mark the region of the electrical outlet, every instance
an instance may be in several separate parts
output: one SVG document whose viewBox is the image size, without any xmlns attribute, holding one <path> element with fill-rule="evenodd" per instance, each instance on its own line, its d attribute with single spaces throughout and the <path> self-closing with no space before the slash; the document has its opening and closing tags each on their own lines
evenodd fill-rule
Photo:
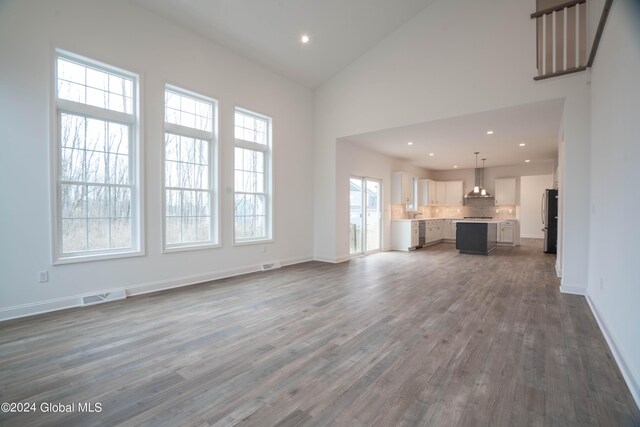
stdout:
<svg viewBox="0 0 640 427">
<path fill-rule="evenodd" d="M 602 278 L 600 278 L 600 290 L 603 290 L 604 286 L 604 279 Z"/>
<path fill-rule="evenodd" d="M 38 274 L 38 281 L 41 283 L 48 282 L 49 278 L 48 275 L 48 271 L 44 270 L 46 271 L 40 271 Z"/>
<path fill-rule="evenodd" d="M 267 246 L 265 245 L 263 245 L 262 248 L 263 253 L 266 253 L 267 251 Z"/>
</svg>

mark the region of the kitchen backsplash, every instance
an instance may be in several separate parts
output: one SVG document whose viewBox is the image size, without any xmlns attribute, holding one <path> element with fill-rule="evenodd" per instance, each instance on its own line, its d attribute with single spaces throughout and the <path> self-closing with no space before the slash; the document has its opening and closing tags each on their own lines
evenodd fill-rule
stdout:
<svg viewBox="0 0 640 427">
<path fill-rule="evenodd" d="M 420 206 L 419 209 L 422 217 L 433 218 L 460 218 L 474 216 L 492 217 L 500 220 L 505 219 L 517 219 L 517 207 L 513 205 L 494 206 L 494 198 L 479 198 L 477 199 L 465 199 L 465 206 Z M 405 219 L 413 217 L 413 213 L 409 214 L 406 211 L 404 205 L 391 205 L 392 219 Z"/>
</svg>

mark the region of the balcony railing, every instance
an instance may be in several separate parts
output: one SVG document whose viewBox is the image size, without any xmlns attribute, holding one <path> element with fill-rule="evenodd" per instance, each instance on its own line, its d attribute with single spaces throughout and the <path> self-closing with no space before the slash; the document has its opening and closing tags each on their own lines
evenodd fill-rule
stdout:
<svg viewBox="0 0 640 427">
<path fill-rule="evenodd" d="M 536 19 L 537 31 L 537 74 L 534 79 L 539 80 L 585 70 L 587 66 L 587 33 L 586 29 L 587 23 L 586 15 L 587 9 L 586 0 L 572 0 L 531 14 L 531 19 Z"/>
<path fill-rule="evenodd" d="M 537 74 L 533 80 L 540 80 L 580 71 L 593 66 L 597 51 L 613 1 L 609 0 L 600 1 L 574 0 L 558 4 L 552 7 L 531 14 L 531 19 L 536 19 L 537 37 Z M 588 22 L 591 30 L 589 34 L 587 30 Z M 589 12 L 591 20 L 586 19 Z"/>
</svg>

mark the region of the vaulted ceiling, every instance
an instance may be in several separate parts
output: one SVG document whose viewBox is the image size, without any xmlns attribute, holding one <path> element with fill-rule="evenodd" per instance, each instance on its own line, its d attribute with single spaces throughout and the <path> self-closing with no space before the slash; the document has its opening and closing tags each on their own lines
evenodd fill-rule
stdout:
<svg viewBox="0 0 640 427">
<path fill-rule="evenodd" d="M 317 87 L 382 40 L 430 4 L 434 0 L 132 0 L 148 9 L 166 18 L 278 72 L 310 88 Z M 301 43 L 302 34 L 307 34 L 311 40 L 306 44 Z"/>
</svg>

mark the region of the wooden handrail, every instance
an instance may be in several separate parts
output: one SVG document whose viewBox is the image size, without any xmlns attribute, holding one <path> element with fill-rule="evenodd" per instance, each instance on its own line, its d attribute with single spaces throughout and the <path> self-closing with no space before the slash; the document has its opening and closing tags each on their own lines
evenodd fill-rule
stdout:
<svg viewBox="0 0 640 427">
<path fill-rule="evenodd" d="M 550 78 L 578 72 L 585 71 L 587 67 L 585 66 L 581 66 L 576 68 L 572 68 L 565 70 L 549 74 L 546 74 L 533 77 L 535 81 L 542 80 Z"/>
<path fill-rule="evenodd" d="M 596 54 L 604 29 L 610 10 L 612 6 L 613 0 L 607 0 L 603 8 L 603 9 L 598 26 L 594 40 L 587 64 L 587 67 L 592 67 Z"/>
<path fill-rule="evenodd" d="M 540 17 L 558 11 L 574 6 L 579 4 L 586 3 L 586 0 L 573 0 L 545 9 L 544 9 L 531 14 L 532 19 Z M 611 0 L 607 0 L 610 2 Z"/>
</svg>

